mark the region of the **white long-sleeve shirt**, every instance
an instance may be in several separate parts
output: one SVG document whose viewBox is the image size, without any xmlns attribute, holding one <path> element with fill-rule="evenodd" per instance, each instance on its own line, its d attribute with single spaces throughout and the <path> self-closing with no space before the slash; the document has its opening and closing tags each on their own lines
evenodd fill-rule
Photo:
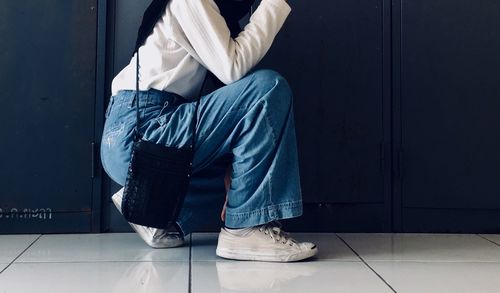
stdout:
<svg viewBox="0 0 500 293">
<path fill-rule="evenodd" d="M 241 78 L 249 71 L 264 57 L 291 10 L 290 6 L 283 0 L 263 0 L 250 18 L 249 22 L 238 36 L 233 39 L 219 9 L 213 0 L 171 0 L 167 6 L 164 14 L 155 26 L 153 31 L 139 50 L 140 58 L 140 90 L 147 90 L 151 88 L 175 93 L 189 99 L 196 98 L 208 69 L 224 83 L 229 84 Z M 123 89 L 135 89 L 135 77 L 136 56 L 135 53 L 129 64 L 119 72 L 112 82 L 112 95 Z"/>
</svg>

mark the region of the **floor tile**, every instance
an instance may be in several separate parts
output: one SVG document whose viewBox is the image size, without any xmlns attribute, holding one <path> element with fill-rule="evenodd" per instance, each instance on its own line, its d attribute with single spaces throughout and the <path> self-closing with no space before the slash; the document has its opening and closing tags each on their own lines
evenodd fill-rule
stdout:
<svg viewBox="0 0 500 293">
<path fill-rule="evenodd" d="M 224 260 L 221 258 L 217 257 L 215 253 L 217 242 L 218 237 L 218 233 L 193 233 L 191 241 L 192 241 L 192 248 L 191 246 L 192 254 L 192 261 L 207 261 Z"/>
<path fill-rule="evenodd" d="M 6 268 L 9 264 L 10 263 L 0 263 L 0 272 Z"/>
<path fill-rule="evenodd" d="M 182 247 L 165 249 L 155 249 L 150 247 L 142 241 L 136 233 L 115 233 L 111 234 L 76 234 L 54 235 L 44 235 L 17 260 L 19 262 L 71 262 L 94 261 L 184 261 L 189 259 L 189 245 L 187 244 Z"/>
<path fill-rule="evenodd" d="M 499 245 L 500 245 L 500 235 L 498 234 L 481 234 L 481 236 L 489 240 L 494 242 Z"/>
<path fill-rule="evenodd" d="M 318 254 L 316 258 L 319 260 L 352 261 L 361 261 L 352 251 L 347 245 L 338 238 L 336 234 L 332 233 L 313 234 L 311 233 L 297 233 L 295 238 L 300 241 L 304 241 L 311 242 L 315 243 L 318 247 Z"/>
<path fill-rule="evenodd" d="M 500 263 L 489 262 L 485 263 L 479 263 L 469 262 L 465 263 L 453 262 L 415 262 L 397 261 L 393 262 L 385 261 L 375 261 L 369 262 L 370 266 L 386 280 L 397 292 L 412 293 L 432 292 L 441 293 L 455 293 L 468 292 L 495 293 L 500 292 Z"/>
<path fill-rule="evenodd" d="M 318 254 L 316 258 L 318 260 L 354 261 L 361 261 L 334 233 L 326 233 L 322 234 L 314 233 L 293 233 L 293 237 L 299 241 L 306 241 L 315 243 L 318 247 Z M 217 243 L 218 233 L 193 233 L 192 244 L 193 242 L 192 251 L 192 260 L 197 261 L 212 261 L 216 260 L 223 261 L 225 260 L 215 255 L 215 252 Z"/>
<path fill-rule="evenodd" d="M 0 235 L 0 263 L 9 263 L 15 259 L 21 253 L 34 241 L 40 236 L 38 235 Z"/>
<path fill-rule="evenodd" d="M 416 261 L 438 261 L 477 262 L 500 261 L 500 249 L 494 244 L 476 235 L 436 234 L 339 234 L 360 256 L 366 260 L 393 260 Z"/>
<path fill-rule="evenodd" d="M 340 292 L 345 293 L 358 292 L 363 293 L 392 292 L 376 275 L 361 262 L 317 261 L 313 262 L 279 263 L 234 261 L 194 261 L 192 265 L 192 293 L 230 292 L 284 292 L 288 293 L 301 292 L 329 293 Z"/>
<path fill-rule="evenodd" d="M 99 262 L 97 263 L 14 263 L 4 273 L 0 274 L 0 292 L 5 293 L 33 292 L 44 293 L 70 292 L 75 293 L 100 293 L 129 293 L 136 293 L 145 292 L 149 293 L 162 292 L 188 292 L 189 262 Z"/>
</svg>

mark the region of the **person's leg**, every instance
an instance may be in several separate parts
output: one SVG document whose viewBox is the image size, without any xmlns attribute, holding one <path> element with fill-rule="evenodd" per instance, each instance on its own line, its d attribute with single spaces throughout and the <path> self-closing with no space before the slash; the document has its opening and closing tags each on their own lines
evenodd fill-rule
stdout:
<svg viewBox="0 0 500 293">
<path fill-rule="evenodd" d="M 136 117 L 135 98 L 135 91 L 121 91 L 116 95 L 111 97 L 105 115 L 106 119 L 101 142 L 100 155 L 104 170 L 112 180 L 124 187 L 127 174 L 127 170 L 130 159 Z M 200 200 L 205 198 L 205 213 L 210 216 L 222 206 L 224 190 L 223 174 L 232 161 L 229 154 L 217 158 L 207 167 L 193 175 L 190 182 L 189 193 L 199 195 Z M 152 130 L 161 130 L 168 116 L 178 107 L 175 103 L 175 96 L 167 93 L 155 90 L 139 91 L 139 103 L 141 132 L 146 140 L 158 140 L 157 135 L 161 132 Z M 184 238 L 176 235 L 169 230 L 158 229 L 130 223 L 132 227 L 149 246 L 156 248 L 164 248 L 182 245 Z M 121 213 L 121 203 L 123 187 L 112 196 L 112 201 Z M 203 219 L 198 217 L 186 222 L 186 227 L 191 231 L 189 227 L 207 223 L 207 219 Z M 214 215 L 208 219 L 212 219 L 212 224 L 221 224 Z M 189 123 L 190 119 L 186 118 L 184 124 Z M 184 216 L 190 218 L 187 212 Z"/>
<path fill-rule="evenodd" d="M 224 87 L 202 98 L 195 156 L 193 165 L 194 171 L 191 184 L 178 222 L 186 235 L 204 222 L 218 216 L 220 204 L 224 198 L 223 180 L 208 181 L 202 171 L 213 166 L 215 160 L 225 154 L 232 154 L 231 175 L 225 218 L 225 227 L 245 229 L 232 229 L 222 228 L 219 236 L 216 254 L 222 257 L 232 259 L 287 262 L 305 259 L 315 255 L 318 250 L 313 243 L 296 241 L 274 224 L 274 220 L 296 217 L 302 215 L 302 203 L 299 176 L 297 150 L 293 117 L 292 94 L 286 81 L 277 73 L 268 70 L 255 72 L 235 83 Z M 180 107 L 164 120 L 175 123 L 172 129 L 179 130 L 176 115 L 189 119 L 188 113 L 194 113 L 194 104 L 190 103 Z M 168 141 L 174 145 L 184 145 L 189 141 L 190 135 L 178 137 L 178 141 Z M 223 179 L 225 174 L 225 164 L 216 173 Z M 167 137 L 172 137 L 171 131 L 166 129 Z M 208 192 L 211 186 L 215 188 L 216 192 Z M 189 133 L 185 128 L 184 133 Z"/>
<path fill-rule="evenodd" d="M 110 178 L 121 186 L 125 185 L 127 173 L 128 165 L 130 161 L 134 130 L 136 119 L 135 97 L 136 95 L 135 91 L 125 90 L 111 97 L 105 113 L 106 118 L 101 141 L 100 151 L 100 155 L 103 168 Z M 147 244 L 154 248 L 167 248 L 180 246 L 184 244 L 184 237 L 173 227 L 166 229 L 159 229 L 140 225 L 128 222 L 130 225 Z M 156 112 L 161 112 L 165 105 L 175 100 L 175 96 L 170 94 L 156 95 L 160 91 L 140 91 L 139 96 L 140 122 L 142 130 L 150 125 Z M 123 193 L 123 187 L 111 196 L 112 201 L 120 213 Z"/>
<path fill-rule="evenodd" d="M 178 222 L 184 234 L 188 234 L 208 220 L 218 217 L 225 193 L 223 181 L 226 166 L 221 165 L 218 170 L 215 163 L 222 157 L 231 155 L 232 172 L 226 212 L 226 226 L 234 228 L 253 227 L 276 220 L 300 216 L 302 212 L 302 205 L 292 104 L 292 94 L 286 81 L 277 72 L 266 70 L 259 70 L 232 84 L 228 85 L 201 98 L 192 177 L 187 195 Z M 159 105 L 151 102 L 158 100 L 154 91 L 147 93 L 147 105 L 141 114 L 141 129 L 144 134 L 144 139 L 170 146 L 184 146 L 190 144 L 192 132 L 189 123 L 195 111 L 195 101 L 178 105 Z M 119 127 L 103 136 L 104 158 L 111 167 L 106 171 L 114 181 L 123 185 L 125 180 L 131 145 L 131 138 L 135 116 L 130 101 L 129 105 L 125 120 L 126 127 Z M 206 173 L 214 172 L 214 176 L 223 180 L 210 180 Z M 264 241 L 262 236 L 272 230 L 261 228 L 262 235 L 257 241 Z M 285 238 L 278 234 L 273 240 Z M 238 258 L 233 255 L 228 258 Z"/>
<path fill-rule="evenodd" d="M 221 219 L 224 223 L 225 219 L 225 214 L 227 206 L 228 198 L 228 193 L 230 189 L 231 179 L 232 167 L 231 165 L 227 168 L 224 179 L 225 193 L 226 195 L 225 200 L 221 213 Z"/>
<path fill-rule="evenodd" d="M 203 97 L 200 103 L 199 119 L 195 150 L 192 181 L 178 222 L 186 235 L 196 228 L 198 222 L 219 215 L 221 206 L 217 211 L 206 207 L 215 202 L 219 203 L 224 200 L 224 190 L 220 183 L 215 188 L 221 192 L 207 192 L 215 182 L 205 182 L 199 173 L 210 166 L 218 158 L 227 154 L 232 154 L 232 172 L 225 223 L 226 227 L 239 228 L 255 226 L 276 220 L 300 216 L 302 212 L 302 206 L 295 132 L 294 128 L 291 91 L 285 79 L 274 71 L 266 70 L 259 70 L 234 83 L 221 88 Z M 148 129 L 145 135 L 147 139 L 163 144 L 180 146 L 188 144 L 192 134 L 188 124 L 194 112 L 195 102 L 183 104 L 159 117 L 159 127 Z M 221 169 L 222 177 L 226 169 Z"/>
</svg>

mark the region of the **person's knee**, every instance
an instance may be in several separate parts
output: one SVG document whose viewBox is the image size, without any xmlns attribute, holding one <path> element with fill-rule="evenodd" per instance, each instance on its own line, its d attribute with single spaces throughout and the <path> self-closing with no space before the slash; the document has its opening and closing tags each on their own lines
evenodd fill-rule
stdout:
<svg viewBox="0 0 500 293">
<path fill-rule="evenodd" d="M 273 70 L 267 69 L 261 69 L 252 73 L 254 82 L 264 93 L 261 98 L 268 99 L 274 103 L 272 104 L 279 104 L 279 108 L 286 109 L 290 108 L 292 101 L 292 92 L 290 87 L 288 83 L 284 77 L 279 73 Z"/>
<path fill-rule="evenodd" d="M 273 86 L 278 85 L 281 87 L 286 88 L 290 90 L 288 83 L 286 80 L 281 74 L 276 71 L 269 69 L 261 69 L 257 70 L 252 73 L 254 82 L 255 82 L 260 85 L 265 86 L 271 85 Z"/>
<path fill-rule="evenodd" d="M 250 74 L 254 75 L 254 79 L 259 80 L 265 81 L 270 80 L 274 80 L 283 79 L 283 77 L 281 74 L 274 70 L 270 69 L 259 69 L 254 71 Z"/>
</svg>

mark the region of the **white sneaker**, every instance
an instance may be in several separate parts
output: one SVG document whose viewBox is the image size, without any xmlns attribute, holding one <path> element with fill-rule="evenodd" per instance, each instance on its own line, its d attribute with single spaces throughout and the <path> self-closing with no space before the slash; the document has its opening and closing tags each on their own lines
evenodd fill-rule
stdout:
<svg viewBox="0 0 500 293">
<path fill-rule="evenodd" d="M 179 232 L 175 232 L 135 224 L 128 222 L 131 226 L 146 243 L 150 246 L 154 248 L 169 248 L 181 246 L 184 244 L 184 239 Z M 122 188 L 112 196 L 112 200 L 116 207 L 121 213 L 121 205 L 123 194 L 124 187 Z"/>
<path fill-rule="evenodd" d="M 244 229 L 237 232 L 231 232 L 230 229 L 222 228 L 218 240 L 216 255 L 224 258 L 240 260 L 266 261 L 275 262 L 289 262 L 302 260 L 316 255 L 318 250 L 315 244 L 307 242 L 298 242 L 289 236 L 289 234 L 281 230 L 279 223 L 275 222 L 259 226 Z"/>
</svg>

